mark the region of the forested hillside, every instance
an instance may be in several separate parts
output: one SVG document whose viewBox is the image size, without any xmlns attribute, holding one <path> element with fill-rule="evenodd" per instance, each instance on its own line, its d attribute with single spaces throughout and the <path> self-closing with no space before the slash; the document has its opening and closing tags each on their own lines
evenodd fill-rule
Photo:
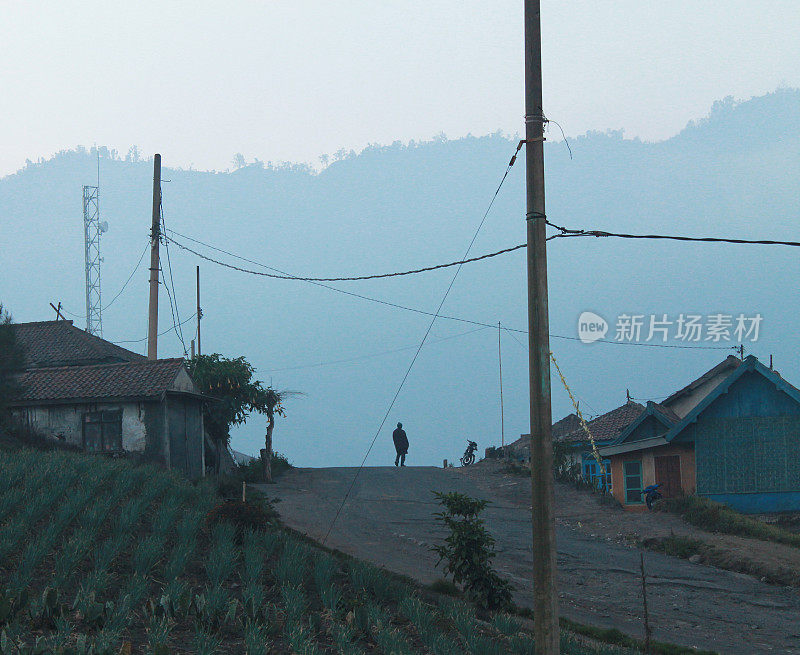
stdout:
<svg viewBox="0 0 800 655">
<path fill-rule="evenodd" d="M 459 259 L 473 235 L 519 138 L 497 135 L 375 147 L 328 157 L 323 168 L 239 161 L 224 173 L 171 169 L 169 143 L 163 144 L 163 205 L 166 227 L 247 258 L 296 275 L 337 276 L 401 270 Z M 556 128 L 549 130 L 546 148 L 548 218 L 559 225 L 620 231 L 800 240 L 800 90 L 783 90 L 745 102 L 721 101 L 667 142 L 646 143 L 613 131 L 569 138 L 572 159 Z M 173 244 L 169 250 L 180 316 L 185 320 L 193 314 L 195 264 L 202 265 L 203 351 L 248 356 L 265 382 L 307 394 L 291 401 L 275 432 L 275 447 L 300 466 L 359 463 L 428 325 L 430 317 L 306 283 L 253 276 L 202 261 Z M 613 324 L 619 314 L 762 314 L 761 339 L 746 350 L 774 363 L 789 382 L 800 383 L 796 327 L 798 252 L 793 248 L 600 239 L 561 239 L 549 243 L 550 327 L 555 336 L 577 337 L 577 316 L 590 309 Z M 0 211 L 2 215 L 0 299 L 20 322 L 54 317 L 48 303 L 62 301 L 68 310 L 82 316 L 84 303 L 81 184 L 95 184 L 96 153 L 78 148 L 34 163 L 0 180 Z M 456 459 L 469 437 L 483 447 L 500 442 L 497 329 L 439 319 L 408 380 L 386 427 L 403 420 L 410 441 L 409 464 L 434 464 Z M 663 398 L 723 358 L 727 351 L 590 344 L 554 337 L 551 344 L 565 374 L 587 413 L 602 412 L 624 402 L 626 388 L 636 398 Z M 111 227 L 103 237 L 103 299 L 108 306 L 128 278 L 146 246 L 150 224 L 152 163 L 133 150 L 125 155 L 101 150 L 101 214 Z M 527 321 L 524 250 L 464 267 L 442 311 L 445 315 L 524 330 Z M 449 269 L 409 277 L 328 285 L 359 295 L 429 312 L 435 311 L 454 271 Z M 474 246 L 473 256 L 525 241 L 523 159 L 512 170 Z M 146 256 L 123 293 L 103 312 L 104 336 L 141 352 L 145 349 L 148 265 Z M 527 430 L 527 366 L 524 333 L 502 334 L 506 438 L 511 441 Z M 255 419 L 233 437 L 236 449 L 256 452 L 264 427 Z M 367 463 L 392 463 L 390 428 L 385 430 Z M 556 376 L 553 380 L 555 417 L 572 410 Z M 264 270 L 176 236 L 180 242 L 241 267 Z M 183 349 L 174 333 L 160 340 L 161 356 L 181 355 Z M 173 325 L 169 303 L 162 287 L 161 327 Z M 182 329 L 187 346 L 195 331 L 191 320 Z"/>
</svg>

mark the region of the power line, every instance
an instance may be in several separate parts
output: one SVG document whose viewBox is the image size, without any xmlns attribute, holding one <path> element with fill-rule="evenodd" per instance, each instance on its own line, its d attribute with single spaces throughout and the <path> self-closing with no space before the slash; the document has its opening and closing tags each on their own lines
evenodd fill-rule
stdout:
<svg viewBox="0 0 800 655">
<path fill-rule="evenodd" d="M 108 309 L 121 295 L 124 291 L 134 276 L 142 262 L 145 255 L 149 247 L 149 243 L 147 243 L 144 248 L 137 263 L 124 284 L 118 293 L 114 297 L 103 309 L 104 310 Z"/>
<path fill-rule="evenodd" d="M 269 270 L 276 271 L 286 277 L 280 279 L 296 279 L 339 293 L 386 306 L 427 316 L 434 316 L 433 312 L 396 303 L 349 291 L 311 280 L 298 278 L 283 271 L 254 260 L 249 259 L 178 232 L 172 229 L 168 231 L 203 246 L 249 263 Z M 601 339 L 596 342 L 625 346 L 678 348 L 687 349 L 728 349 L 728 347 L 678 345 L 625 342 Z M 496 325 L 484 322 L 451 315 L 439 314 L 438 318 L 484 327 L 496 328 Z M 509 333 L 528 334 L 527 330 L 508 327 L 504 325 L 503 330 Z M 572 337 L 550 333 L 551 338 L 576 341 L 580 341 L 579 337 Z"/>
<path fill-rule="evenodd" d="M 615 345 L 626 346 L 652 347 L 665 348 L 703 350 L 737 350 L 738 346 L 714 346 L 673 344 L 653 343 L 646 343 L 630 341 L 619 341 L 607 339 L 597 339 L 594 343 L 603 343 Z M 573 337 L 561 335 L 556 335 L 551 333 L 549 337 L 558 339 L 576 341 L 581 341 L 580 337 Z M 501 328 L 511 334 L 508 328 L 504 326 Z M 522 347 L 527 348 L 527 347 L 517 340 Z M 513 331 L 519 332 L 518 329 Z"/>
<path fill-rule="evenodd" d="M 167 291 L 171 313 L 173 328 L 179 340 L 183 347 L 184 355 L 188 355 L 185 343 L 183 339 L 181 325 L 183 324 L 178 320 L 176 320 L 176 313 L 174 308 L 172 296 L 164 274 L 163 269 L 160 268 L 161 278 L 166 291 Z"/>
<path fill-rule="evenodd" d="M 148 337 L 141 338 L 143 339 L 127 340 L 115 341 L 111 343 L 117 344 L 130 343 L 140 343 L 146 341 Z M 173 325 L 172 327 L 168 328 L 162 332 L 158 333 L 158 336 L 162 336 L 172 331 L 175 331 L 178 326 Z M 191 320 L 197 315 L 194 312 L 192 315 L 183 321 L 180 325 L 185 324 Z"/>
<path fill-rule="evenodd" d="M 170 284 L 172 288 L 172 293 L 171 295 L 165 279 L 164 281 L 170 303 L 173 321 L 173 325 L 176 327 L 176 333 L 183 347 L 184 355 L 188 355 L 186 345 L 183 337 L 179 311 L 177 300 L 177 295 L 174 285 L 174 279 L 171 266 L 171 260 L 169 252 L 169 240 L 165 235 L 164 242 L 168 265 L 168 269 L 170 278 Z M 159 193 L 159 208 L 161 224 L 165 233 L 166 227 L 162 202 L 161 204 L 162 193 Z M 173 295 L 174 297 L 174 312 L 173 309 Z M 162 269 L 162 278 L 164 277 L 163 268 Z"/>
<path fill-rule="evenodd" d="M 302 280 L 310 284 L 359 299 L 427 316 L 434 316 L 433 312 L 407 306 L 349 291 L 311 280 Z M 284 271 L 236 254 L 180 233 L 170 228 L 169 232 L 190 240 L 203 246 L 252 264 L 277 272 L 291 279 L 295 277 Z M 452 316 L 440 314 L 439 318 L 456 321 L 483 327 L 496 327 L 488 323 Z M 522 333 L 528 333 L 524 330 L 519 330 L 512 328 L 507 329 Z"/>
<path fill-rule="evenodd" d="M 525 248 L 527 244 L 523 243 L 494 252 L 471 258 L 453 262 L 435 265 L 399 272 L 343 277 L 303 277 L 284 274 L 267 273 L 236 266 L 204 255 L 183 244 L 171 237 L 167 237 L 167 241 L 172 242 L 180 248 L 189 252 L 202 259 L 233 270 L 254 275 L 276 279 L 280 279 L 311 282 L 326 282 L 359 281 L 404 276 L 422 273 L 484 260 Z M 562 235 L 554 235 L 547 240 L 560 237 Z"/>
<path fill-rule="evenodd" d="M 555 224 L 546 219 L 546 224 L 558 230 L 562 236 L 577 237 L 610 237 L 632 239 L 671 240 L 690 242 L 701 242 L 724 243 L 754 245 L 780 245 L 796 247 L 800 247 L 800 242 L 760 239 L 755 240 L 718 237 L 693 237 L 677 235 L 639 234 L 616 233 L 599 230 L 570 229 Z"/>
<path fill-rule="evenodd" d="M 102 311 L 104 311 L 113 305 L 116 300 L 121 296 L 134 276 L 140 266 L 146 252 L 149 246 L 149 243 L 147 243 L 140 256 L 138 261 L 125 282 L 117 293 L 108 304 L 102 307 Z M 77 314 L 62 307 L 62 311 L 63 311 L 72 316 L 78 318 L 84 318 L 83 314 Z"/>
<path fill-rule="evenodd" d="M 453 287 L 463 265 L 461 262 L 457 268 L 449 284 L 405 373 L 368 448 L 364 457 L 356 472 L 350 485 L 330 525 L 322 543 L 325 544 L 337 520 L 378 437 L 418 357 L 430 333 L 437 318 Z M 520 141 L 513 155 L 510 160 L 486 210 L 461 260 L 466 259 L 480 232 L 509 173 L 524 142 Z"/>
</svg>

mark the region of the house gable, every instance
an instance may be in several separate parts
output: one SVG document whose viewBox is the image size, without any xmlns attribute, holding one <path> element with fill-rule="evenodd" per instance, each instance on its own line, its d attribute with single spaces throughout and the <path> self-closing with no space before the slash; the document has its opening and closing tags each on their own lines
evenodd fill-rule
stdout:
<svg viewBox="0 0 800 655">
<path fill-rule="evenodd" d="M 172 383 L 169 388 L 169 391 L 188 393 L 196 395 L 200 395 L 200 392 L 185 366 L 180 367 Z"/>
<path fill-rule="evenodd" d="M 651 439 L 664 435 L 680 418 L 669 409 L 649 400 L 647 405 L 637 418 L 627 426 L 613 443 L 614 445 Z"/>
<path fill-rule="evenodd" d="M 662 406 L 673 412 L 680 417 L 684 417 L 694 409 L 726 379 L 730 374 L 742 364 L 741 360 L 731 355 L 724 360 L 696 379 L 661 402 Z"/>
<path fill-rule="evenodd" d="M 763 502 L 762 511 L 768 511 L 777 500 L 769 494 L 790 494 L 800 489 L 800 460 L 796 457 L 800 444 L 800 392 L 753 358 L 733 374 L 695 416 L 678 430 L 672 438 L 674 442 L 694 442 L 696 460 L 697 492 L 734 505 L 741 504 L 736 496 L 747 493 L 749 500 Z M 749 512 L 758 509 L 757 504 L 752 507 L 741 507 Z"/>
<path fill-rule="evenodd" d="M 637 426 L 628 433 L 620 442 L 629 442 L 652 438 L 656 437 L 664 433 L 670 426 L 652 414 L 644 416 L 643 420 L 640 421 Z"/>
<path fill-rule="evenodd" d="M 731 418 L 754 417 L 770 417 L 796 415 L 800 416 L 800 391 L 788 383 L 776 372 L 767 368 L 753 356 L 748 356 L 741 365 L 736 369 L 709 394 L 688 414 L 670 430 L 666 437 L 667 441 L 691 441 L 691 431 L 686 430 L 698 420 L 701 415 Z"/>
</svg>

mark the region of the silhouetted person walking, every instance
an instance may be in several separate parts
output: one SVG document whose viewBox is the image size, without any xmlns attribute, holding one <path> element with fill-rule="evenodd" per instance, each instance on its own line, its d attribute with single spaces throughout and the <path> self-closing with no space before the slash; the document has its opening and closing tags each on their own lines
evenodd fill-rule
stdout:
<svg viewBox="0 0 800 655">
<path fill-rule="evenodd" d="M 405 466 L 405 458 L 408 451 L 409 445 L 406 433 L 402 428 L 402 423 L 398 422 L 397 427 L 393 432 L 393 441 L 395 446 L 396 452 L 395 466 Z"/>
</svg>

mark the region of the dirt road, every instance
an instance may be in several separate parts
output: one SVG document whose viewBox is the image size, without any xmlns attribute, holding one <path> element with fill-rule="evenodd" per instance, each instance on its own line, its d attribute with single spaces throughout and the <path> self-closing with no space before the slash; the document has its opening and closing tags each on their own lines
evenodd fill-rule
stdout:
<svg viewBox="0 0 800 655">
<path fill-rule="evenodd" d="M 517 586 L 516 601 L 524 606 L 532 606 L 531 573 L 532 566 L 530 517 L 524 496 L 517 500 L 462 472 L 428 467 L 380 467 L 363 469 L 338 520 L 327 541 L 327 545 L 427 583 L 441 576 L 441 570 L 435 568 L 436 556 L 428 549 L 444 537 L 432 514 L 438 508 L 431 491 L 457 491 L 496 502 L 485 511 L 488 527 L 497 540 L 496 567 Z M 648 575 L 648 601 L 655 639 L 716 650 L 722 653 L 800 653 L 800 595 L 797 590 L 765 584 L 750 576 L 720 570 L 648 551 L 644 556 Z M 583 623 L 617 628 L 629 634 L 643 636 L 639 574 L 639 550 L 589 535 L 566 524 L 557 527 L 560 602 L 562 615 Z M 292 469 L 281 477 L 276 485 L 262 488 L 270 498 L 280 498 L 276 506 L 286 524 L 320 541 L 327 535 L 332 520 L 356 471 L 350 467 L 325 469 Z"/>
</svg>

